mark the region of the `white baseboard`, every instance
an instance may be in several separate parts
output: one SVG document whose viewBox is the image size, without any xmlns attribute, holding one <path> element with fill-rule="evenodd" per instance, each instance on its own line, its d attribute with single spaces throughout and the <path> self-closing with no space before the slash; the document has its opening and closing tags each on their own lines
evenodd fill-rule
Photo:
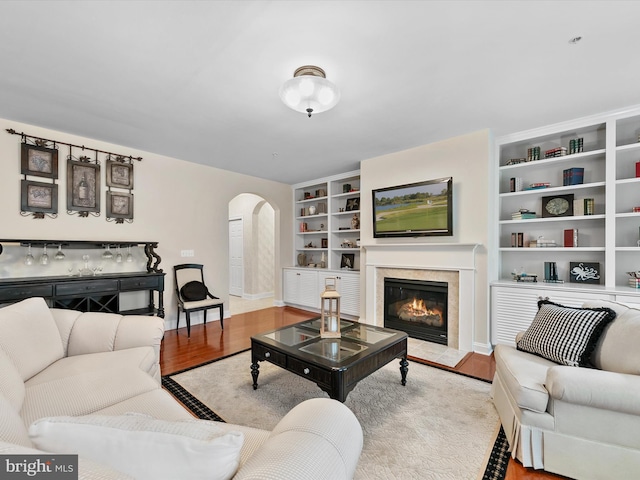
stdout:
<svg viewBox="0 0 640 480">
<path fill-rule="evenodd" d="M 475 342 L 473 344 L 473 349 L 474 353 L 477 353 L 485 355 L 491 355 L 493 351 L 493 346 L 490 344 L 486 344 Z"/>
<path fill-rule="evenodd" d="M 281 300 L 274 300 L 274 306 L 279 307 L 283 307 L 287 305 Z"/>
<path fill-rule="evenodd" d="M 266 298 L 273 297 L 274 293 L 272 292 L 265 292 L 263 293 L 255 294 L 251 294 L 243 293 L 242 298 L 248 300 L 257 300 Z"/>
</svg>

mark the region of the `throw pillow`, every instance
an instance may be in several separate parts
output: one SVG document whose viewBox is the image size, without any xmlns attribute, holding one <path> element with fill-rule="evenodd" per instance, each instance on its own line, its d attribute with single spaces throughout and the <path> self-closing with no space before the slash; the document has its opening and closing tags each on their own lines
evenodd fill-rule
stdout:
<svg viewBox="0 0 640 480">
<path fill-rule="evenodd" d="M 207 287 L 201 282 L 195 281 L 191 281 L 182 286 L 180 291 L 182 298 L 187 301 L 198 301 L 203 300 L 207 297 L 208 291 Z"/>
<path fill-rule="evenodd" d="M 91 415 L 78 417 L 51 417 L 38 420 L 30 426 L 29 435 L 36 448 L 54 453 L 73 453 L 123 472 L 139 480 L 164 478 L 179 479 L 226 480 L 231 478 L 238 468 L 244 436 L 239 432 L 226 432 L 212 421 L 200 420 L 166 421 L 139 414 L 129 414 L 120 416 Z"/>
<path fill-rule="evenodd" d="M 606 325 L 614 319 L 617 313 L 608 308 L 580 308 L 568 307 L 545 300 L 540 300 L 538 304 L 539 309 L 532 323 L 522 336 L 517 343 L 517 349 L 537 355 L 560 364 L 571 366 L 588 366 L 590 357 L 600 336 Z"/>
</svg>

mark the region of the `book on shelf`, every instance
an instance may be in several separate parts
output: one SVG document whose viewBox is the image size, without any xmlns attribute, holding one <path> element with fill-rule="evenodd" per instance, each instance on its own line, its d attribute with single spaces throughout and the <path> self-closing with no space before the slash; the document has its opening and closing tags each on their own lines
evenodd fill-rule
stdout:
<svg viewBox="0 0 640 480">
<path fill-rule="evenodd" d="M 535 212 L 531 212 L 527 211 L 528 212 L 516 212 L 512 213 L 512 220 L 528 219 L 532 219 L 537 218 L 537 216 Z"/>
<path fill-rule="evenodd" d="M 564 247 L 577 247 L 578 245 L 578 229 L 565 229 L 564 232 Z"/>
<path fill-rule="evenodd" d="M 569 153 L 570 154 L 578 153 L 583 152 L 584 144 L 584 140 L 581 136 L 580 138 L 572 139 L 570 140 Z"/>
<path fill-rule="evenodd" d="M 551 158 L 563 156 L 567 155 L 567 148 L 565 147 L 558 147 L 556 148 L 550 149 L 545 151 L 545 158 Z"/>
<path fill-rule="evenodd" d="M 633 287 L 634 288 L 640 288 L 640 279 L 636 278 L 629 278 L 629 286 Z"/>
<path fill-rule="evenodd" d="M 510 178 L 510 192 L 518 192 L 523 190 L 523 182 L 522 178 L 518 177 L 514 177 Z"/>
<path fill-rule="evenodd" d="M 555 240 L 549 240 L 538 238 L 536 245 L 538 248 L 542 248 L 557 247 Z"/>
<path fill-rule="evenodd" d="M 578 199 L 574 200 L 574 216 L 590 215 L 594 215 L 595 206 L 595 202 L 593 198 L 585 198 L 583 199 Z"/>
<path fill-rule="evenodd" d="M 525 243 L 525 237 L 523 232 L 515 232 L 511 234 L 511 247 L 514 248 L 520 248 L 524 247 Z"/>
<path fill-rule="evenodd" d="M 566 186 L 583 184 L 584 178 L 584 168 L 580 167 L 575 167 L 563 170 L 563 186 Z"/>
<path fill-rule="evenodd" d="M 531 183 L 527 189 L 527 190 L 540 189 L 548 188 L 550 187 L 550 183 L 548 182 L 539 182 L 537 183 Z"/>
</svg>

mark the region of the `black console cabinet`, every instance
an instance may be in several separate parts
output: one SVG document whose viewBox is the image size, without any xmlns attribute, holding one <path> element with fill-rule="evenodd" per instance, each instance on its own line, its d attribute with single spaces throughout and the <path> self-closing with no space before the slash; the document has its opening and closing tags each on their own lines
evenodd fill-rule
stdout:
<svg viewBox="0 0 640 480">
<path fill-rule="evenodd" d="M 164 318 L 163 292 L 164 288 L 164 273 L 156 272 L 136 272 L 119 274 L 103 274 L 95 276 L 67 276 L 0 279 L 0 303 L 12 303 L 30 297 L 44 297 L 51 307 L 79 310 L 85 312 L 102 312 L 139 315 L 157 315 Z M 140 309 L 122 311 L 119 307 L 119 293 L 133 291 L 149 291 L 149 301 L 148 306 Z M 154 292 L 158 292 L 158 306 L 154 301 Z"/>
</svg>

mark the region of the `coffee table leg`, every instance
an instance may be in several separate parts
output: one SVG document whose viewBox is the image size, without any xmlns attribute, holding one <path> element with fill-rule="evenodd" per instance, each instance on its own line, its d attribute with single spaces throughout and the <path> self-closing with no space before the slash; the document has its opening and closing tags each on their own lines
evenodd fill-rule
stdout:
<svg viewBox="0 0 640 480">
<path fill-rule="evenodd" d="M 257 379 L 258 379 L 259 371 L 259 366 L 258 362 L 255 362 L 251 364 L 251 373 L 253 380 L 253 389 L 256 390 L 258 386 Z"/>
<path fill-rule="evenodd" d="M 402 380 L 401 378 L 401 383 L 404 387 L 406 384 L 406 380 L 408 369 L 408 362 L 406 358 L 407 357 L 402 357 L 400 361 L 400 369 Z"/>
</svg>

